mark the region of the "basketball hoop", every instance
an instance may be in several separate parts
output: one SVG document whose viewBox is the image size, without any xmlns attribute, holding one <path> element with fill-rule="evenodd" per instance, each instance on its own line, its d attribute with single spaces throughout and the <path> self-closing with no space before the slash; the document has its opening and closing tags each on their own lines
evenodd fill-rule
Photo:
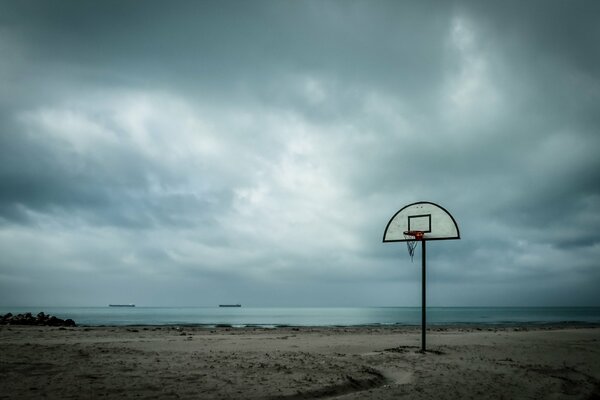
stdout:
<svg viewBox="0 0 600 400">
<path fill-rule="evenodd" d="M 421 292 L 421 352 L 426 353 L 426 314 L 427 310 L 426 303 L 426 252 L 427 242 L 431 240 L 443 240 L 460 239 L 460 231 L 453 216 L 444 208 L 434 203 L 423 201 L 410 204 L 402 208 L 392 216 L 385 229 L 382 242 L 406 242 L 412 262 L 417 243 L 421 242 L 422 255 L 421 260 L 422 267 Z"/>
<path fill-rule="evenodd" d="M 407 239 L 406 244 L 407 242 L 408 251 L 411 258 L 412 262 L 414 257 L 414 252 L 418 241 L 422 241 L 424 236 L 424 232 L 422 231 L 403 231 L 405 239 Z"/>
</svg>

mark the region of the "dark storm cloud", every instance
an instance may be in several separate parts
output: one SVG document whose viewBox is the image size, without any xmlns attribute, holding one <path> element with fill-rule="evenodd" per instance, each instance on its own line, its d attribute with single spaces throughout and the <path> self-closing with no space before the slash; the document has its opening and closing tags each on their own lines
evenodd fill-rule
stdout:
<svg viewBox="0 0 600 400">
<path fill-rule="evenodd" d="M 210 2 L 180 2 L 174 7 L 166 7 L 160 2 L 146 2 L 142 8 L 134 2 L 63 2 L 56 4 L 30 3 L 12 5 L 5 15 L 5 26 L 27 56 L 27 61 L 42 61 L 28 66 L 34 74 L 73 75 L 105 84 L 145 85 L 175 87 L 188 86 L 193 90 L 208 90 L 212 96 L 231 98 L 231 92 L 249 90 L 252 97 L 262 96 L 266 102 L 276 100 L 289 104 L 294 99 L 279 86 L 289 75 L 312 73 L 339 80 L 339 86 L 348 85 L 346 78 L 353 80 L 352 85 L 379 86 L 407 92 L 416 97 L 427 95 L 420 82 L 439 80 L 444 44 L 438 39 L 446 33 L 448 6 L 427 4 L 402 5 L 394 2 L 377 4 L 300 2 L 292 4 L 279 4 L 275 2 L 256 2 L 239 4 Z"/>
<path fill-rule="evenodd" d="M 0 18 L 0 83 L 0 249 L 5 255 L 0 263 L 1 303 L 36 303 L 26 298 L 36 293 L 40 302 L 52 302 L 56 291 L 81 286 L 76 302 L 102 304 L 131 286 L 139 304 L 211 304 L 221 302 L 220 293 L 235 293 L 244 304 L 417 304 L 418 274 L 399 247 L 379 243 L 386 221 L 404 204 L 427 199 L 446 206 L 459 222 L 463 239 L 431 246 L 431 280 L 438 304 L 561 304 L 554 296 L 577 293 L 568 304 L 599 304 L 591 282 L 598 283 L 600 197 L 598 179 L 600 68 L 598 5 L 594 2 L 239 2 L 134 2 L 3 2 Z M 403 290 L 388 290 L 390 281 Z M 113 280 L 115 288 L 101 293 Z M 38 282 L 52 282 L 43 290 Z"/>
</svg>

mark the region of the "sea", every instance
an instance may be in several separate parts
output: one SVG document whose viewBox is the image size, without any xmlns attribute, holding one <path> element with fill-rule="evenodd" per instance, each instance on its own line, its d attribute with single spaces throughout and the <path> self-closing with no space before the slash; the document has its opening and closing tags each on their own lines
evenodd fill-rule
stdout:
<svg viewBox="0 0 600 400">
<path fill-rule="evenodd" d="M 421 307 L 349 307 L 339 308 L 317 307 L 306 308 L 294 307 L 285 308 L 247 307 L 110 307 L 0 307 L 0 316 L 9 312 L 16 314 L 29 312 L 35 315 L 40 312 L 66 319 L 71 318 L 80 326 L 132 326 L 145 325 L 226 327 L 285 327 L 380 326 L 417 326 L 421 324 Z M 469 325 L 486 326 L 579 324 L 588 325 L 600 324 L 600 307 L 427 307 L 427 325 Z"/>
</svg>

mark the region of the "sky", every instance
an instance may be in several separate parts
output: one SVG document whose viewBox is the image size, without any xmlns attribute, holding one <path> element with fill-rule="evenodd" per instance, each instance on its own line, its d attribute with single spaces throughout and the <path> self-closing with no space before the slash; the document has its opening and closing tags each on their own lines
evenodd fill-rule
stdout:
<svg viewBox="0 0 600 400">
<path fill-rule="evenodd" d="M 405 204 L 428 200 L 446 208 L 458 223 L 462 239 L 432 242 L 427 247 L 429 306 L 600 306 L 600 1 L 364 1 L 356 0 L 288 1 L 0 1 L 0 306 L 104 306 L 110 303 L 134 303 L 141 306 L 208 306 L 237 302 L 247 306 L 419 306 L 421 276 L 419 251 L 412 263 L 404 243 L 381 243 L 388 220 Z"/>
</svg>

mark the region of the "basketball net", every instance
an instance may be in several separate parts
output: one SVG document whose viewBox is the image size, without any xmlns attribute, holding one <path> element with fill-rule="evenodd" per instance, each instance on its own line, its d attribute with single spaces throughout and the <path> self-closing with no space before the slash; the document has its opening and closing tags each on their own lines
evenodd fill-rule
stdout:
<svg viewBox="0 0 600 400">
<path fill-rule="evenodd" d="M 414 258 L 414 253 L 418 242 L 423 240 L 424 232 L 420 231 L 405 231 L 404 236 L 407 241 L 406 240 L 408 250 L 411 260 L 412 263 Z"/>
</svg>

